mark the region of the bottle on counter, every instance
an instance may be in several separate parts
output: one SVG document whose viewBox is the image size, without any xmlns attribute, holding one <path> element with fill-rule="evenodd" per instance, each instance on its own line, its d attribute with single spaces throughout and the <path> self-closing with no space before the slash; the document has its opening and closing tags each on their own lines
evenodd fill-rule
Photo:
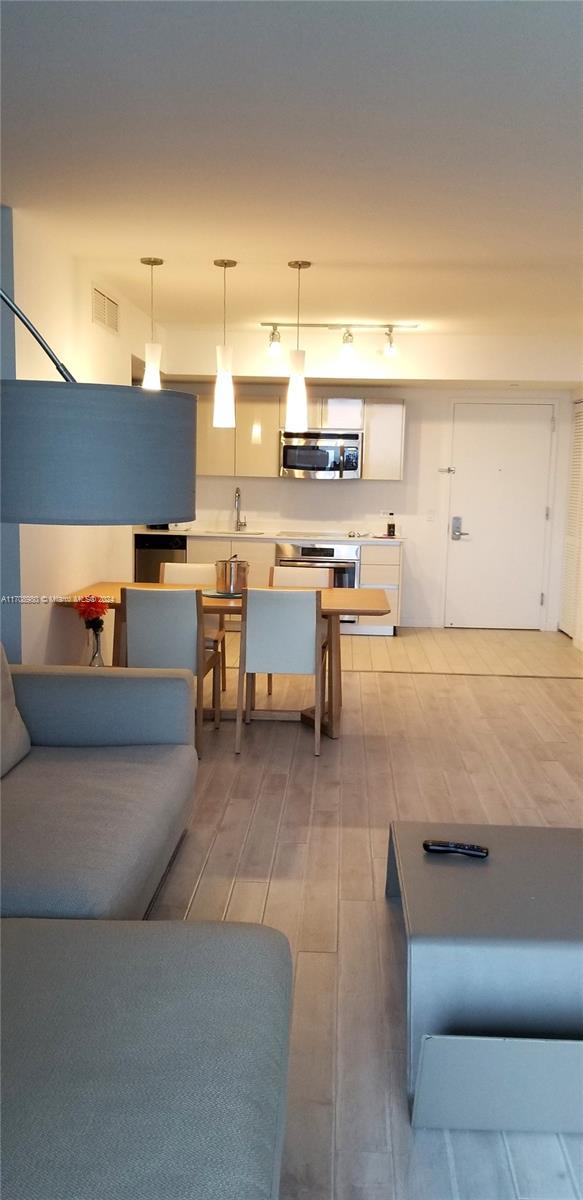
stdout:
<svg viewBox="0 0 583 1200">
<path fill-rule="evenodd" d="M 389 521 L 387 525 L 387 537 L 396 537 L 396 524 L 393 512 L 389 512 Z"/>
</svg>

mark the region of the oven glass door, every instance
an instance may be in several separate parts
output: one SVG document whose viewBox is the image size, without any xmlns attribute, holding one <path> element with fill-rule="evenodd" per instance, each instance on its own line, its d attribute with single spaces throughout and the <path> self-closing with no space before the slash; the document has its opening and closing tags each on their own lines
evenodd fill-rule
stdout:
<svg viewBox="0 0 583 1200">
<path fill-rule="evenodd" d="M 309 556 L 311 548 L 304 548 L 301 557 L 290 559 L 279 559 L 277 563 L 281 566 L 324 567 L 332 569 L 333 573 L 333 588 L 353 588 L 357 586 L 358 580 L 358 561 L 340 561 L 327 558 L 313 558 Z M 339 618 L 342 623 L 356 623 L 356 617 L 344 614 Z"/>
</svg>

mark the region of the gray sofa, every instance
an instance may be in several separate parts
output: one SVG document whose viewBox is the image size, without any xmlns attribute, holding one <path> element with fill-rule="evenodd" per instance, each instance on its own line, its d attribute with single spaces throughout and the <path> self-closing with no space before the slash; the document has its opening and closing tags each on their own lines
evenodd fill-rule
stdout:
<svg viewBox="0 0 583 1200">
<path fill-rule="evenodd" d="M 2 915 L 8 917 L 143 918 L 191 815 L 197 766 L 194 744 L 194 698 L 192 674 L 185 671 L 164 671 L 15 666 L 11 668 L 17 706 L 30 736 L 31 747 L 2 780 Z"/>
<path fill-rule="evenodd" d="M 277 1200 L 285 1113 L 289 1017 L 292 975 L 289 948 L 283 935 L 259 926 L 196 923 L 3 920 L 3 959 L 3 1200 Z"/>
</svg>

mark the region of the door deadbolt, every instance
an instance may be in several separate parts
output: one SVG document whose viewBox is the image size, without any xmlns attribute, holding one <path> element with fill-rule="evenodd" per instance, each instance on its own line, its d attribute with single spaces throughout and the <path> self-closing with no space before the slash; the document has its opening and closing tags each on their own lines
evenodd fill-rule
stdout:
<svg viewBox="0 0 583 1200">
<path fill-rule="evenodd" d="M 468 532 L 462 530 L 462 516 L 453 516 L 451 520 L 451 540 L 461 540 L 462 537 L 469 536 Z"/>
</svg>

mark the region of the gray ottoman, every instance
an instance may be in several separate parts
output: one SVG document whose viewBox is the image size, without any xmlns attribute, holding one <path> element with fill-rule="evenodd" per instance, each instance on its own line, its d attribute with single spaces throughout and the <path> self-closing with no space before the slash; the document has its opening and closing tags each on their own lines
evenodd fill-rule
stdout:
<svg viewBox="0 0 583 1200">
<path fill-rule="evenodd" d="M 3 921 L 3 1200 L 212 1200 L 273 1200 L 277 1197 L 284 1124 L 290 1002 L 292 974 L 289 947 L 283 935 L 255 925 L 25 920 Z"/>
<path fill-rule="evenodd" d="M 579 829 L 395 822 L 390 830 L 386 896 L 401 898 L 407 947 L 407 978 L 408 1091 L 413 1096 L 423 1036 L 430 1035 L 579 1039 L 583 1032 L 583 831 Z M 424 853 L 421 842 L 427 838 L 487 844 L 491 853 L 485 861 L 453 855 L 437 856 Z"/>
</svg>

